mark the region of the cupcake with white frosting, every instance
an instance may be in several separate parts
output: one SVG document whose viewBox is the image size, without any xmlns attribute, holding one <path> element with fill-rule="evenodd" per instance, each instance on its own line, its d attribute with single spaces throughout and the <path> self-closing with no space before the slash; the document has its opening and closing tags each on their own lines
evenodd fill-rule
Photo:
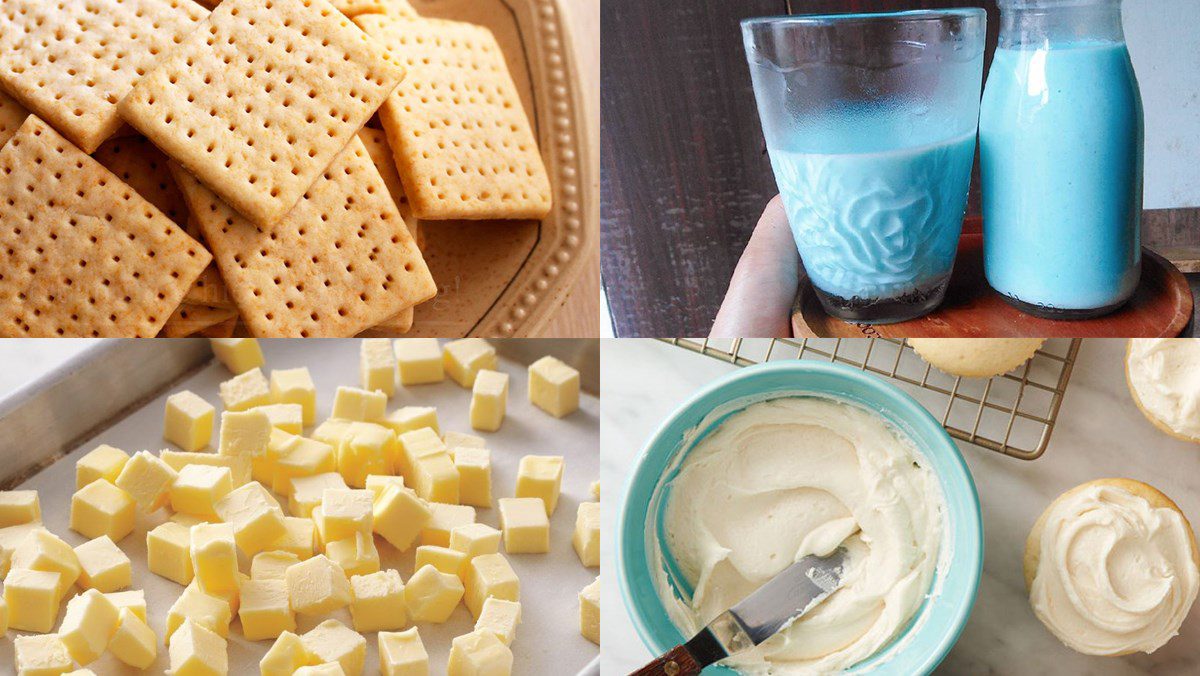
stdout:
<svg viewBox="0 0 1200 676">
<path fill-rule="evenodd" d="M 1176 504 L 1152 486 L 1131 479 L 1116 478 L 1095 480 L 1071 489 L 1054 500 L 1037 520 L 1026 541 L 1024 572 L 1033 611 L 1042 623 L 1068 647 L 1088 655 L 1115 656 L 1156 650 L 1177 634 L 1195 599 L 1200 582 L 1200 556 L 1191 526 Z"/>
<path fill-rule="evenodd" d="M 1155 425 L 1168 434 L 1187 441 L 1200 443 L 1200 339 L 1130 339 L 1126 355 L 1126 379 L 1132 396 L 1139 409 Z"/>
<path fill-rule="evenodd" d="M 965 377 L 988 378 L 1006 373 L 1020 366 L 1031 359 L 1044 342 L 1042 338 L 909 338 L 907 342 L 926 362 L 948 374 Z"/>
</svg>

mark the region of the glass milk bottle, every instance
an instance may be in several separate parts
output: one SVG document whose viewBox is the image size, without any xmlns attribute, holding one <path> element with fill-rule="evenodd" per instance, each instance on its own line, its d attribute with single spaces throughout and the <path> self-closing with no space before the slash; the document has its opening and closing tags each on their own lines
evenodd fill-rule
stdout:
<svg viewBox="0 0 1200 676">
<path fill-rule="evenodd" d="M 1033 315 L 1058 319 L 1088 318 L 1116 310 L 1133 294 L 1140 272 L 1140 222 L 1143 181 L 1143 111 L 1136 79 L 1123 36 L 1120 0 L 999 0 L 1001 19 L 999 44 L 988 75 L 981 105 L 979 129 L 983 198 L 985 270 L 989 284 L 1012 304 Z"/>
</svg>

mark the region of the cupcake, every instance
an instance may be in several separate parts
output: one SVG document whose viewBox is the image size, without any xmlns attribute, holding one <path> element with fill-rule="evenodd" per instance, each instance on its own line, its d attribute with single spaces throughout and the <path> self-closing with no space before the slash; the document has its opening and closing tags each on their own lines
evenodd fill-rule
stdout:
<svg viewBox="0 0 1200 676">
<path fill-rule="evenodd" d="M 1200 339 L 1130 339 L 1126 353 L 1126 378 L 1133 400 L 1146 418 L 1163 431 L 1182 440 L 1200 443 Z"/>
<path fill-rule="evenodd" d="M 1044 510 L 1028 536 L 1024 558 L 1024 575 L 1034 615 L 1065 645 L 1083 654 L 1108 656 L 1154 651 L 1175 636 L 1194 602 L 1200 582 L 1200 556 L 1190 524 L 1174 502 L 1152 486 L 1131 479 L 1113 478 L 1091 481 L 1063 493 Z"/>
<path fill-rule="evenodd" d="M 925 361 L 946 373 L 957 376 L 986 378 L 1006 373 L 1028 361 L 1043 344 L 1044 339 L 1036 338 L 910 338 L 907 342 Z"/>
</svg>

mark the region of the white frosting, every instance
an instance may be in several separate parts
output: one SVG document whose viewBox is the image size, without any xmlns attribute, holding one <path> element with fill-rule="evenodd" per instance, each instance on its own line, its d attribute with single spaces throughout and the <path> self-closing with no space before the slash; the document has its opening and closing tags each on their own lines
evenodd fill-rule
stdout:
<svg viewBox="0 0 1200 676">
<path fill-rule="evenodd" d="M 784 674 L 832 671 L 847 668 L 877 653 L 906 626 L 929 592 L 944 534 L 945 502 L 935 474 L 921 463 L 913 443 L 878 416 L 852 405 L 815 397 L 786 397 L 752 404 L 732 415 L 688 453 L 672 483 L 663 529 L 671 554 L 694 591 L 690 600 L 665 599 L 675 621 L 689 636 L 804 555 L 828 553 L 843 543 L 848 553 L 843 586 L 826 601 L 757 648 L 724 661 L 744 672 Z M 659 570 L 659 593 L 671 588 Z"/>
<path fill-rule="evenodd" d="M 1048 513 L 1040 541 L 1040 559 L 1029 597 L 1035 614 L 1064 644 L 1084 654 L 1109 655 L 1138 651 L 1152 652 L 1175 635 L 1196 598 L 1199 574 L 1194 558 L 1188 524 L 1175 509 L 1152 507 L 1146 499 L 1115 486 L 1092 485 L 1059 499 Z"/>
<path fill-rule="evenodd" d="M 1144 409 L 1172 430 L 1184 436 L 1200 439 L 1200 339 L 1135 339 L 1130 341 L 1127 363 L 1127 371 L 1130 384 Z"/>
</svg>

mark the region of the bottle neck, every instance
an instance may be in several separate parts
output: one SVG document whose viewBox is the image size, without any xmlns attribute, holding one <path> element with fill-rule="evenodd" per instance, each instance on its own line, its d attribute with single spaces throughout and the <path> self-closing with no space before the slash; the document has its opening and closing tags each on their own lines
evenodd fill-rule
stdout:
<svg viewBox="0 0 1200 676">
<path fill-rule="evenodd" d="M 1124 42 L 1121 14 L 1121 0 L 999 0 L 1001 12 L 999 47 L 1005 48 L 1043 47 L 1049 45 L 1089 42 Z"/>
</svg>

